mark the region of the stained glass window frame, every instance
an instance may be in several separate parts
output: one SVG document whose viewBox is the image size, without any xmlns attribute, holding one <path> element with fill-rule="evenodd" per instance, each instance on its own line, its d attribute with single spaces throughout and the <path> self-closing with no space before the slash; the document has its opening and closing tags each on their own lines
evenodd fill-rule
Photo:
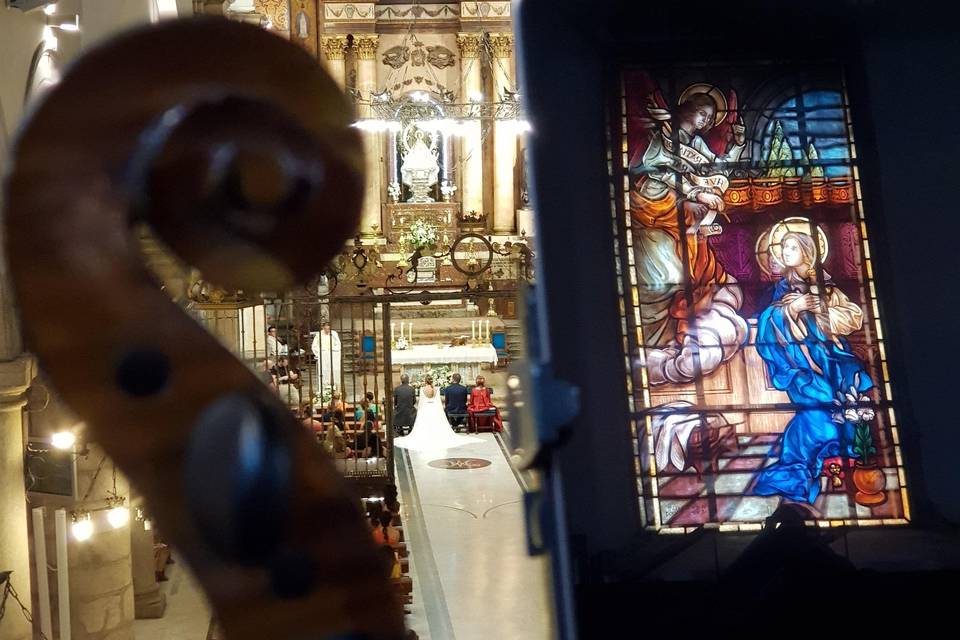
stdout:
<svg viewBox="0 0 960 640">
<path fill-rule="evenodd" d="M 629 413 L 629 427 L 632 441 L 641 527 L 662 534 L 683 534 L 705 527 L 728 531 L 756 531 L 763 527 L 762 521 L 743 522 L 709 521 L 683 526 L 669 526 L 664 522 L 659 493 L 659 475 L 654 454 L 651 389 L 647 366 L 632 234 L 630 162 L 628 102 L 626 76 L 632 71 L 674 67 L 693 68 L 695 63 L 674 65 L 659 63 L 647 65 L 632 63 L 620 67 L 617 73 L 617 88 L 608 113 L 607 163 L 610 180 L 610 202 L 614 241 L 614 252 Z M 849 207 L 851 222 L 857 226 L 861 293 L 857 304 L 864 308 L 863 331 L 870 349 L 876 349 L 879 359 L 875 369 L 881 377 L 874 382 L 880 399 L 874 403 L 884 422 L 876 431 L 890 436 L 892 443 L 888 446 L 894 457 L 901 512 L 900 517 L 858 517 L 856 507 L 851 504 L 853 517 L 824 517 L 805 521 L 809 526 L 898 526 L 910 523 L 910 498 L 890 377 L 883 320 L 873 268 L 869 229 L 863 204 L 861 179 L 846 79 L 842 63 L 817 61 L 816 65 L 832 65 L 839 77 L 838 93 L 842 99 L 843 131 L 847 140 L 852 198 Z M 776 64 L 767 62 L 731 62 L 730 66 L 776 68 Z M 793 97 L 802 122 L 804 88 L 799 87 Z M 820 281 L 824 278 L 824 262 L 818 251 L 816 267 Z M 770 406 L 753 408 L 743 407 L 744 411 L 772 411 Z M 820 229 L 820 224 L 810 218 L 811 234 Z M 812 161 L 806 167 L 826 167 L 829 163 Z M 799 405 L 792 403 L 781 408 L 796 413 Z M 706 407 L 698 406 L 690 411 L 702 415 Z M 750 162 L 756 165 L 760 160 L 751 155 Z M 759 143 L 763 148 L 764 127 Z M 718 62 L 702 66 L 719 67 Z M 748 137 L 747 144 L 757 143 Z M 690 263 L 683 261 L 684 270 Z"/>
</svg>

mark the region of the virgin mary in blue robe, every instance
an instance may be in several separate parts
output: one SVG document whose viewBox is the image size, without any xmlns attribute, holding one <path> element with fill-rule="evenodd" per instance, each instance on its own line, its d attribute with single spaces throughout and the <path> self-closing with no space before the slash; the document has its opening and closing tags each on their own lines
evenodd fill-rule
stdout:
<svg viewBox="0 0 960 640">
<path fill-rule="evenodd" d="M 780 495 L 795 501 L 813 503 L 821 490 L 819 480 L 824 460 L 842 454 L 851 456 L 854 424 L 845 419 L 834 403 L 837 398 L 854 391 L 857 399 L 874 385 L 844 337 L 862 328 L 863 311 L 829 281 L 829 275 L 824 272 L 825 291 L 820 291 L 813 277 L 816 255 L 813 240 L 809 235 L 792 232 L 784 235 L 780 243 L 784 276 L 775 286 L 772 303 L 759 316 L 756 348 L 767 366 L 773 386 L 787 393 L 791 402 L 799 405 L 795 415 L 787 425 L 780 441 L 779 461 L 761 471 L 752 492 L 757 495 Z"/>
</svg>

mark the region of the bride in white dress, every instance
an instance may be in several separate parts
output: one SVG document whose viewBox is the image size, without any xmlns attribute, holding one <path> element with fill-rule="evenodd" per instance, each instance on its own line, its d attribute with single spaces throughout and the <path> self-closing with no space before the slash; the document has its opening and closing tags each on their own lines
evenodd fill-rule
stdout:
<svg viewBox="0 0 960 640">
<path fill-rule="evenodd" d="M 419 451 L 442 450 L 457 447 L 472 443 L 483 442 L 480 438 L 460 435 L 454 432 L 450 426 L 443 408 L 438 390 L 433 386 L 431 377 L 427 376 L 424 383 L 421 387 L 416 419 L 410 435 L 393 439 L 396 447 Z"/>
</svg>

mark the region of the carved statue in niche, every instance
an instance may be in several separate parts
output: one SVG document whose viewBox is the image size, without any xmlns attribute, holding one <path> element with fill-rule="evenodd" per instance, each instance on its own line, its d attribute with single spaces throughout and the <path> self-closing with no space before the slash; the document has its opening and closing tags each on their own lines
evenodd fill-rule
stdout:
<svg viewBox="0 0 960 640">
<path fill-rule="evenodd" d="M 301 39 L 307 39 L 309 36 L 309 28 L 307 14 L 302 10 L 297 14 L 296 22 L 297 36 Z"/>
<path fill-rule="evenodd" d="M 418 203 L 430 203 L 435 201 L 430 194 L 433 187 L 437 184 L 440 170 L 438 144 L 440 135 L 419 129 L 415 124 L 410 124 L 401 133 L 401 141 L 403 149 L 403 160 L 401 166 L 401 176 L 404 184 L 408 186 L 412 193 L 409 202 Z"/>
</svg>

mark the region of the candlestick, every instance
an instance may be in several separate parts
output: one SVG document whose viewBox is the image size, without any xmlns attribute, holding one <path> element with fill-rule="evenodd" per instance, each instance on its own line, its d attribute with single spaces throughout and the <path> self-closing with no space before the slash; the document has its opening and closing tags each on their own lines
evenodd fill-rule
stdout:
<svg viewBox="0 0 960 640">
<path fill-rule="evenodd" d="M 491 338 L 490 333 L 490 320 L 486 320 L 486 342 L 489 343 Z"/>
<path fill-rule="evenodd" d="M 413 323 L 411 321 L 408 325 L 408 340 L 412 346 L 412 327 Z"/>
<path fill-rule="evenodd" d="M 394 339 L 395 327 L 395 323 L 392 322 L 390 328 L 390 338 L 391 344 L 393 343 Z"/>
<path fill-rule="evenodd" d="M 475 333 L 475 321 L 471 320 L 471 341 L 475 341 L 476 338 Z"/>
</svg>

